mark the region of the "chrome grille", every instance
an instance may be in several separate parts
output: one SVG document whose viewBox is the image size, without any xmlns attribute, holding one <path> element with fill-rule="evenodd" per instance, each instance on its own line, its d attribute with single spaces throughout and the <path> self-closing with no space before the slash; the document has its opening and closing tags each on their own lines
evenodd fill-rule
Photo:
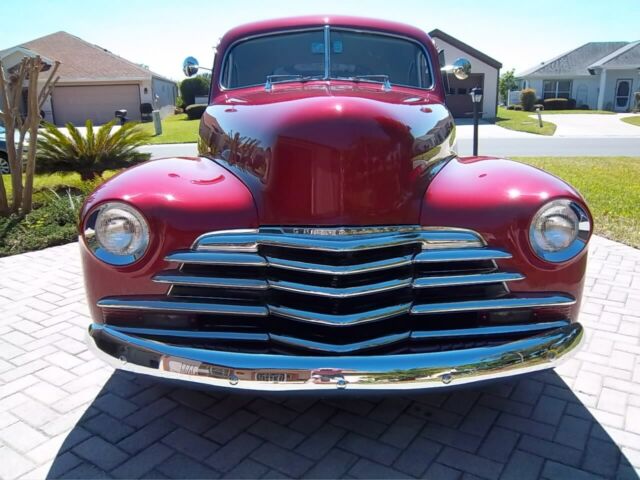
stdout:
<svg viewBox="0 0 640 480">
<path fill-rule="evenodd" d="M 165 258 L 177 267 L 157 273 L 153 281 L 171 285 L 165 297 L 123 297 L 102 299 L 98 304 L 104 308 L 107 322 L 118 324 L 118 312 L 131 311 L 140 313 L 136 321 L 121 322 L 122 328 L 133 329 L 140 335 L 178 342 L 232 343 L 237 342 L 265 343 L 308 351 L 350 354 L 371 349 L 412 344 L 417 341 L 442 343 L 473 339 L 473 343 L 510 335 L 530 335 L 558 326 L 559 318 L 531 317 L 531 310 L 573 305 L 575 299 L 561 294 L 537 295 L 513 295 L 507 285 L 524 278 L 521 272 L 500 270 L 498 262 L 512 257 L 507 251 L 488 247 L 477 233 L 466 230 L 407 226 L 401 227 L 343 228 L 268 228 L 214 232 L 199 237 L 190 250 L 173 252 Z M 169 328 L 172 322 L 154 323 L 154 314 L 189 318 L 177 328 Z"/>
</svg>

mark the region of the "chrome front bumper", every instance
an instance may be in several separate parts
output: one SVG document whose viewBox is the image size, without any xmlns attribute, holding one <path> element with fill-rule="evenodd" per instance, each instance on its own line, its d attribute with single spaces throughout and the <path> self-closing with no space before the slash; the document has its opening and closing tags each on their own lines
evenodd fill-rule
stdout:
<svg viewBox="0 0 640 480">
<path fill-rule="evenodd" d="M 137 373 L 213 386 L 244 390 L 267 391 L 322 391 L 339 389 L 358 390 L 405 390 L 450 387 L 500 378 L 552 368 L 576 351 L 583 338 L 583 328 L 578 322 L 537 335 L 496 346 L 439 352 L 391 355 L 347 356 L 297 356 L 239 353 L 174 346 L 129 335 L 104 325 L 94 324 L 88 329 L 87 342 L 93 352 L 115 368 Z"/>
</svg>

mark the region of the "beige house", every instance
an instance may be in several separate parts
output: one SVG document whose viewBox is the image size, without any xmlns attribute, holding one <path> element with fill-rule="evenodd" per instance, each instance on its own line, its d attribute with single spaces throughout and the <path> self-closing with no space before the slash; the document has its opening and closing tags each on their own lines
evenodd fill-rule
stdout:
<svg viewBox="0 0 640 480">
<path fill-rule="evenodd" d="M 70 122 L 76 125 L 83 125 L 88 118 L 96 124 L 103 124 L 113 119 L 115 110 L 126 109 L 129 120 L 141 120 L 141 104 L 149 103 L 154 110 L 169 105 L 174 105 L 177 94 L 177 86 L 175 82 L 121 57 L 107 50 L 68 33 L 61 31 L 0 51 L 0 58 L 7 69 L 13 68 L 25 55 L 40 55 L 48 64 L 58 60 L 61 64 L 58 71 L 60 78 L 51 98 L 44 107 L 45 119 L 59 125 Z"/>
</svg>

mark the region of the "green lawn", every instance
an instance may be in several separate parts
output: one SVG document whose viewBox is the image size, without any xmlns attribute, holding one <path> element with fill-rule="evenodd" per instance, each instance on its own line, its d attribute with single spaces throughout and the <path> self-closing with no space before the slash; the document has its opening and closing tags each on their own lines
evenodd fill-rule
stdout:
<svg viewBox="0 0 640 480">
<path fill-rule="evenodd" d="M 549 136 L 554 134 L 557 125 L 543 120 L 543 127 L 540 128 L 537 119 L 530 116 L 533 113 L 524 111 L 508 110 L 503 107 L 498 107 L 498 114 L 495 120 L 497 125 L 507 129 Z"/>
<path fill-rule="evenodd" d="M 625 117 L 621 119 L 624 122 L 631 124 L 631 125 L 640 126 L 640 115 L 635 116 Z"/>
<path fill-rule="evenodd" d="M 580 191 L 587 201 L 595 220 L 595 233 L 640 249 L 640 157 L 521 157 L 516 160 L 537 166 L 563 179 Z"/>
<path fill-rule="evenodd" d="M 167 116 L 162 122 L 162 127 L 163 133 L 158 136 L 154 136 L 154 130 L 153 123 L 146 123 L 142 125 L 145 130 L 153 136 L 149 143 L 154 144 L 181 143 L 193 143 L 197 142 L 198 136 L 199 120 L 188 120 L 186 114 Z"/>
</svg>

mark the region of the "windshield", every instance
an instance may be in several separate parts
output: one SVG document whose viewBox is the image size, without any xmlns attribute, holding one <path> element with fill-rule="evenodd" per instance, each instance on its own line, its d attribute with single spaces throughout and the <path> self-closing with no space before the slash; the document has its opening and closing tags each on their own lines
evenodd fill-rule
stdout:
<svg viewBox="0 0 640 480">
<path fill-rule="evenodd" d="M 233 46 L 226 58 L 221 77 L 221 85 L 226 88 L 236 88 L 288 81 L 303 81 L 325 78 L 377 82 L 421 88 L 430 88 L 432 84 L 432 75 L 424 49 L 416 42 L 410 40 L 377 33 L 338 30 L 328 32 L 329 48 L 325 47 L 325 32 L 321 30 L 283 33 L 259 37 L 241 42 Z"/>
</svg>

